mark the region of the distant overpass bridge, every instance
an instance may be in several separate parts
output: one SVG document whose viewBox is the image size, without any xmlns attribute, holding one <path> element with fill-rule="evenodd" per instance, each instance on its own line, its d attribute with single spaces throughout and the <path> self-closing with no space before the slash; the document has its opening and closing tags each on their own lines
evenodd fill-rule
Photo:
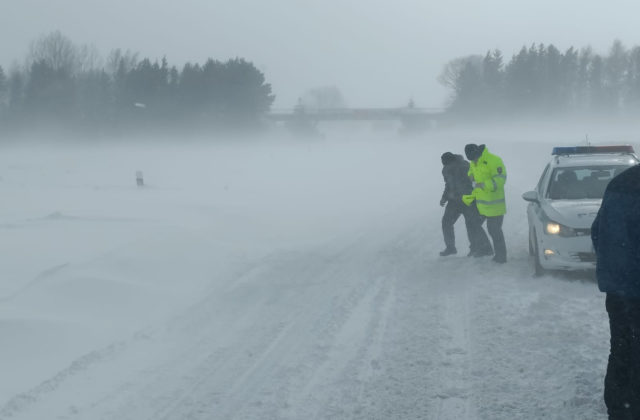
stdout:
<svg viewBox="0 0 640 420">
<path fill-rule="evenodd" d="M 399 108 L 346 108 L 324 109 L 306 109 L 300 106 L 289 110 L 274 110 L 266 115 L 271 121 L 284 123 L 292 132 L 304 135 L 315 135 L 319 134 L 317 127 L 320 122 L 340 122 L 363 121 L 368 122 L 391 121 L 400 123 L 399 131 L 405 134 L 425 131 L 437 126 L 444 115 L 444 109 L 436 108 L 418 108 L 410 106 Z"/>
<path fill-rule="evenodd" d="M 311 110 L 302 108 L 297 108 L 286 110 L 274 110 L 267 115 L 268 119 L 278 122 L 289 122 L 312 121 L 316 122 L 327 121 L 396 121 L 407 122 L 411 121 L 418 122 L 422 121 L 427 123 L 436 122 L 444 115 L 444 109 L 440 108 L 425 108 L 403 107 L 401 108 L 344 108 Z"/>
</svg>

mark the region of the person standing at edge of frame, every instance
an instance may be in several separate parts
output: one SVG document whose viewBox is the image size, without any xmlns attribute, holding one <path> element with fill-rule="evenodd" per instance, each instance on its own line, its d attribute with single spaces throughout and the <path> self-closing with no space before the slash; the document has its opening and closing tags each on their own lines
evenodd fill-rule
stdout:
<svg viewBox="0 0 640 420">
<path fill-rule="evenodd" d="M 440 252 L 440 256 L 448 256 L 456 253 L 454 226 L 455 222 L 463 215 L 470 247 L 469 256 L 479 257 L 493 254 L 488 238 L 482 227 L 483 220 L 475 205 L 466 206 L 462 200 L 462 196 L 472 192 L 472 183 L 468 176 L 469 164 L 461 155 L 446 152 L 441 155 L 441 161 L 443 166 L 442 173 L 444 180 L 445 186 L 440 203 L 445 209 L 442 219 L 442 229 L 446 248 Z"/>
<path fill-rule="evenodd" d="M 604 383 L 604 400 L 610 420 L 629 419 L 640 419 L 640 164 L 626 170 L 611 180 L 605 191 L 600 209 L 591 227 L 591 237 L 596 255 L 596 273 L 599 290 L 606 293 L 605 306 L 609 318 L 610 330 L 610 351 Z"/>
<path fill-rule="evenodd" d="M 501 264 L 506 263 L 506 246 L 502 228 L 506 207 L 504 188 L 506 182 L 507 174 L 503 161 L 500 157 L 489 152 L 485 145 L 467 144 L 465 148 L 465 154 L 470 163 L 469 175 L 474 183 L 474 188 L 470 194 L 462 196 L 464 203 L 469 206 L 475 201 L 479 212 L 487 221 L 487 229 L 492 240 L 495 253 L 493 261 Z"/>
</svg>

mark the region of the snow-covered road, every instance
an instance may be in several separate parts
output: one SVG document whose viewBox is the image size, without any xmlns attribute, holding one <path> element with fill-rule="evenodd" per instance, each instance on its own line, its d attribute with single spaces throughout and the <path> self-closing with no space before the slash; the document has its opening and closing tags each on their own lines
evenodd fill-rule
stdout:
<svg viewBox="0 0 640 420">
<path fill-rule="evenodd" d="M 395 139 L 230 145 L 97 146 L 67 149 L 11 148 L 0 156 L 1 235 L 0 354 L 0 419 L 8 419 L 520 419 L 604 419 L 601 393 L 608 348 L 608 327 L 603 298 L 592 279 L 569 276 L 532 278 L 528 260 L 525 204 L 519 195 L 534 185 L 549 154 L 551 142 L 487 138 L 490 149 L 503 156 L 509 172 L 509 212 L 505 225 L 510 262 L 499 266 L 487 259 L 466 258 L 463 224 L 457 225 L 459 256 L 441 258 L 440 153 L 462 150 L 467 138 L 434 134 L 432 138 L 399 141 Z M 136 190 L 133 174 L 144 168 L 149 187 Z"/>
</svg>

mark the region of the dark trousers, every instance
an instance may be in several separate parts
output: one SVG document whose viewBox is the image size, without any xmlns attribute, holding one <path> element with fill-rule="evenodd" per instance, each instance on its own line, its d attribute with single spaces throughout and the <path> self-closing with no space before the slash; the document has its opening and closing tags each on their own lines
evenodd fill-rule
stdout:
<svg viewBox="0 0 640 420">
<path fill-rule="evenodd" d="M 606 300 L 606 309 L 609 316 L 611 336 L 610 343 L 610 352 L 604 386 L 604 398 L 610 420 L 626 419 L 633 420 L 640 419 L 640 298 L 628 298 L 612 293 L 607 293 Z"/>
<path fill-rule="evenodd" d="M 482 226 L 483 220 L 478 211 L 474 202 L 471 206 L 467 206 L 461 201 L 448 201 L 442 219 L 442 228 L 445 244 L 447 248 L 455 248 L 455 242 L 454 225 L 461 215 L 464 217 L 468 240 L 469 240 L 471 252 L 485 252 L 491 248 L 488 238 Z"/>
<path fill-rule="evenodd" d="M 499 216 L 486 217 L 487 223 L 487 229 L 492 240 L 495 254 L 495 259 L 501 261 L 506 261 L 506 245 L 504 236 L 502 228 L 504 217 L 503 215 Z"/>
</svg>

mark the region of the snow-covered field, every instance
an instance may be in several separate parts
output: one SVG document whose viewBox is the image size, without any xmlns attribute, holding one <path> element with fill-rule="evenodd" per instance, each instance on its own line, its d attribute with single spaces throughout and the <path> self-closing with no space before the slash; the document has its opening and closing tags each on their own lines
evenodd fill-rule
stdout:
<svg viewBox="0 0 640 420">
<path fill-rule="evenodd" d="M 141 142 L 55 146 L 4 146 L 0 154 L 0 419 L 79 419 L 148 420 L 173 419 L 604 419 L 601 394 L 609 339 L 604 300 L 592 279 L 569 276 L 533 278 L 528 260 L 526 206 L 520 195 L 534 186 L 554 144 L 567 145 L 582 141 L 583 133 L 564 132 L 555 138 L 530 131 L 516 135 L 494 130 L 478 136 L 435 132 L 411 139 L 379 134 L 329 136 L 323 140 L 277 140 Z M 456 225 L 459 255 L 442 259 L 440 154 L 448 150 L 461 153 L 466 142 L 487 143 L 490 150 L 502 156 L 509 172 L 505 226 L 510 261 L 505 265 L 465 257 L 467 245 L 462 220 Z M 144 171 L 145 189 L 135 186 L 135 171 Z"/>
</svg>

